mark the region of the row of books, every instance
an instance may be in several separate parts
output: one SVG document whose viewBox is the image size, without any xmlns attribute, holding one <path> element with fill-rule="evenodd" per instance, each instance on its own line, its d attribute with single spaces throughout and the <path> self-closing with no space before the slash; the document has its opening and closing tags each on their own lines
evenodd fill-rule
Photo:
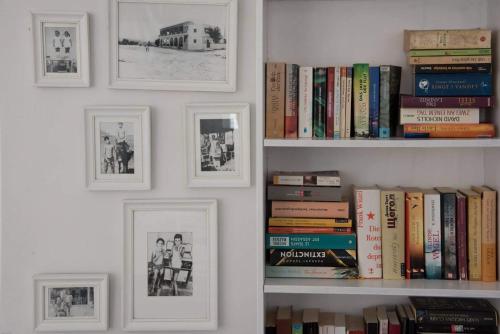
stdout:
<svg viewBox="0 0 500 334">
<path fill-rule="evenodd" d="M 386 305 L 363 308 L 363 315 L 349 315 L 339 312 L 323 312 L 318 308 L 309 308 L 302 310 L 294 310 L 292 306 L 284 306 L 271 309 L 266 312 L 266 319 L 265 330 L 266 334 L 426 334 L 435 333 L 496 334 L 498 329 L 498 312 L 486 299 L 472 298 L 468 299 L 458 298 L 422 297 L 409 297 L 409 304 Z"/>
</svg>

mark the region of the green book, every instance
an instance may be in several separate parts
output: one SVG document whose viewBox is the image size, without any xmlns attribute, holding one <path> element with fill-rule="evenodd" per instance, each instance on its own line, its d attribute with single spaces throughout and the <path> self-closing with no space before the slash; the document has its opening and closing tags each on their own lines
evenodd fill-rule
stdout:
<svg viewBox="0 0 500 334">
<path fill-rule="evenodd" d="M 369 137 L 369 64 L 354 64 L 353 69 L 354 73 L 353 82 L 354 117 L 354 129 L 355 137 Z"/>
<path fill-rule="evenodd" d="M 326 81 L 327 73 L 326 68 L 314 68 L 313 75 L 313 138 L 325 138 L 326 110 Z"/>
<path fill-rule="evenodd" d="M 447 49 L 425 50 L 413 50 L 409 51 L 408 55 L 412 57 L 420 57 L 443 56 L 480 56 L 491 55 L 492 53 L 491 48 L 483 48 L 481 49 L 453 49 L 445 50 Z"/>
</svg>

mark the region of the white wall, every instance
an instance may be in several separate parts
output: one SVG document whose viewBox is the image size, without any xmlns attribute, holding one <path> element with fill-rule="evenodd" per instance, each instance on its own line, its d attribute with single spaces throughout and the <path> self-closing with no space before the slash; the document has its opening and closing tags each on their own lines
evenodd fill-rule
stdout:
<svg viewBox="0 0 500 334">
<path fill-rule="evenodd" d="M 120 295 L 122 279 L 121 270 L 122 198 L 192 197 L 215 198 L 219 200 L 219 333 L 257 333 L 256 321 L 257 297 L 255 249 L 255 188 L 187 190 L 182 167 L 185 154 L 182 150 L 184 135 L 181 125 L 184 114 L 183 107 L 184 103 L 209 101 L 250 102 L 255 101 L 255 2 L 251 0 L 239 0 L 238 65 L 238 89 L 236 93 L 207 93 L 147 91 L 120 91 L 108 89 L 108 59 L 107 0 L 0 0 L 0 40 L 4 41 L 1 47 L 0 60 L 2 71 L 0 80 L 2 187 L 2 273 L 0 333 L 23 334 L 32 332 L 32 275 L 36 273 L 51 273 L 106 272 L 111 274 L 110 307 L 110 333 L 121 333 Z M 150 105 L 152 109 L 152 162 L 153 190 L 144 192 L 122 192 L 100 193 L 86 191 L 84 184 L 84 139 L 82 106 L 96 104 L 129 104 Z M 87 11 L 90 15 L 91 61 L 91 87 L 79 89 L 35 88 L 32 84 L 32 44 L 27 28 L 29 22 L 29 10 Z"/>
</svg>

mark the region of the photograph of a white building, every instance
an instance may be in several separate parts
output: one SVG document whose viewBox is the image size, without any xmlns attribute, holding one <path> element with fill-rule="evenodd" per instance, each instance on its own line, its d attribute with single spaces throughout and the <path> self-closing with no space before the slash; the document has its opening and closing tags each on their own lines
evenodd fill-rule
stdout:
<svg viewBox="0 0 500 334">
<path fill-rule="evenodd" d="M 210 26 L 206 24 L 198 24 L 191 21 L 187 21 L 163 28 L 160 30 L 159 41 L 159 47 L 174 48 L 192 51 L 200 51 L 218 49 L 223 48 L 224 40 L 219 28 Z"/>
</svg>

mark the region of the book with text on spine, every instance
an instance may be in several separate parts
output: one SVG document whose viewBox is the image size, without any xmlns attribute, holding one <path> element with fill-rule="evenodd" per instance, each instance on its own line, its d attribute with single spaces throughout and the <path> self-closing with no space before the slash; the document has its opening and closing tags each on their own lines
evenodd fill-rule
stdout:
<svg viewBox="0 0 500 334">
<path fill-rule="evenodd" d="M 343 218 L 342 219 L 326 218 L 307 218 L 285 217 L 270 217 L 268 221 L 268 226 L 281 227 L 318 227 L 341 228 L 352 228 L 352 220 Z"/>
<path fill-rule="evenodd" d="M 494 124 L 484 123 L 478 124 L 404 124 L 404 137 L 409 138 L 491 138 L 495 137 L 495 128 Z"/>
<path fill-rule="evenodd" d="M 492 96 L 492 74 L 472 73 L 469 74 L 453 73 L 451 74 L 414 74 L 414 88 L 415 96 L 435 96 L 439 97 L 454 96 Z"/>
<path fill-rule="evenodd" d="M 266 68 L 266 138 L 284 138 L 285 100 L 285 63 L 267 63 Z"/>
<path fill-rule="evenodd" d="M 479 124 L 482 118 L 484 118 L 484 113 L 482 116 L 479 108 L 400 108 L 400 122 L 402 125 L 407 124 Z"/>
<path fill-rule="evenodd" d="M 442 237 L 443 264 L 443 279 L 458 279 L 457 260 L 457 237 L 456 194 L 456 190 L 446 187 L 439 187 L 435 189 L 440 193 Z"/>
<path fill-rule="evenodd" d="M 342 235 L 334 234 L 282 234 L 284 235 L 276 234 L 266 234 L 266 248 L 270 249 L 274 248 L 279 249 L 347 249 L 356 250 L 356 234 L 351 234 Z"/>
<path fill-rule="evenodd" d="M 484 97 L 461 97 L 463 96 L 455 97 L 418 97 L 406 95 L 401 95 L 401 108 L 488 108 L 493 107 L 494 103 L 493 98 L 488 96 Z"/>
<path fill-rule="evenodd" d="M 311 267 L 289 266 L 274 266 L 266 265 L 265 269 L 266 277 L 283 278 L 313 278 L 336 279 L 354 279 L 358 278 L 358 269 L 355 267 L 350 268 L 344 267 Z"/>
<path fill-rule="evenodd" d="M 481 245 L 482 241 L 481 230 L 481 195 L 473 190 L 467 189 L 459 189 L 460 193 L 464 194 L 467 198 L 467 248 L 468 270 L 468 279 L 474 281 L 479 281 L 482 279 L 481 266 Z"/>
<path fill-rule="evenodd" d="M 382 238 L 382 259 L 383 269 L 382 271 L 384 279 L 405 279 L 405 194 L 400 188 L 381 188 L 381 216 Z"/>
<path fill-rule="evenodd" d="M 313 69 L 312 67 L 303 67 L 301 66 L 299 70 L 299 89 L 298 122 L 298 134 L 299 138 L 312 138 L 313 130 Z"/>
<path fill-rule="evenodd" d="M 405 211 L 406 253 L 406 259 L 405 263 L 406 267 L 406 279 L 412 279 L 425 278 L 425 265 L 424 242 L 424 223 L 423 194 L 421 189 L 417 188 L 402 188 L 405 192 Z"/>
<path fill-rule="evenodd" d="M 286 71 L 285 114 L 285 138 L 298 138 L 298 108 L 299 70 L 299 66 L 295 64 L 286 64 Z"/>
<path fill-rule="evenodd" d="M 441 228 L 441 215 L 440 194 L 436 191 L 432 189 L 422 191 L 424 194 L 424 238 L 425 260 L 425 271 L 427 279 L 442 279 L 442 252 L 441 241 L 442 237 Z"/>
<path fill-rule="evenodd" d="M 380 65 L 380 89 L 379 87 L 380 94 L 379 101 L 380 105 L 379 110 L 379 138 L 387 138 L 396 136 L 397 128 L 399 124 L 399 99 L 401 76 L 401 67 L 389 65 Z"/>
<path fill-rule="evenodd" d="M 369 64 L 353 64 L 353 93 L 354 115 L 354 129 L 355 137 L 369 137 L 369 89 L 370 91 L 369 82 Z"/>
<path fill-rule="evenodd" d="M 325 138 L 326 124 L 326 116 L 327 94 L 326 90 L 327 86 L 326 82 L 327 78 L 326 68 L 321 67 L 317 68 L 314 68 L 313 73 L 313 138 L 323 139 Z"/>
<path fill-rule="evenodd" d="M 369 86 L 370 84 L 369 93 L 369 131 L 370 137 L 379 137 L 379 123 L 380 91 L 380 67 L 369 67 Z"/>
<path fill-rule="evenodd" d="M 458 49 L 491 48 L 491 30 L 481 29 L 458 29 L 454 30 L 404 30 L 404 50 L 409 51 L 411 50 Z"/>
</svg>

